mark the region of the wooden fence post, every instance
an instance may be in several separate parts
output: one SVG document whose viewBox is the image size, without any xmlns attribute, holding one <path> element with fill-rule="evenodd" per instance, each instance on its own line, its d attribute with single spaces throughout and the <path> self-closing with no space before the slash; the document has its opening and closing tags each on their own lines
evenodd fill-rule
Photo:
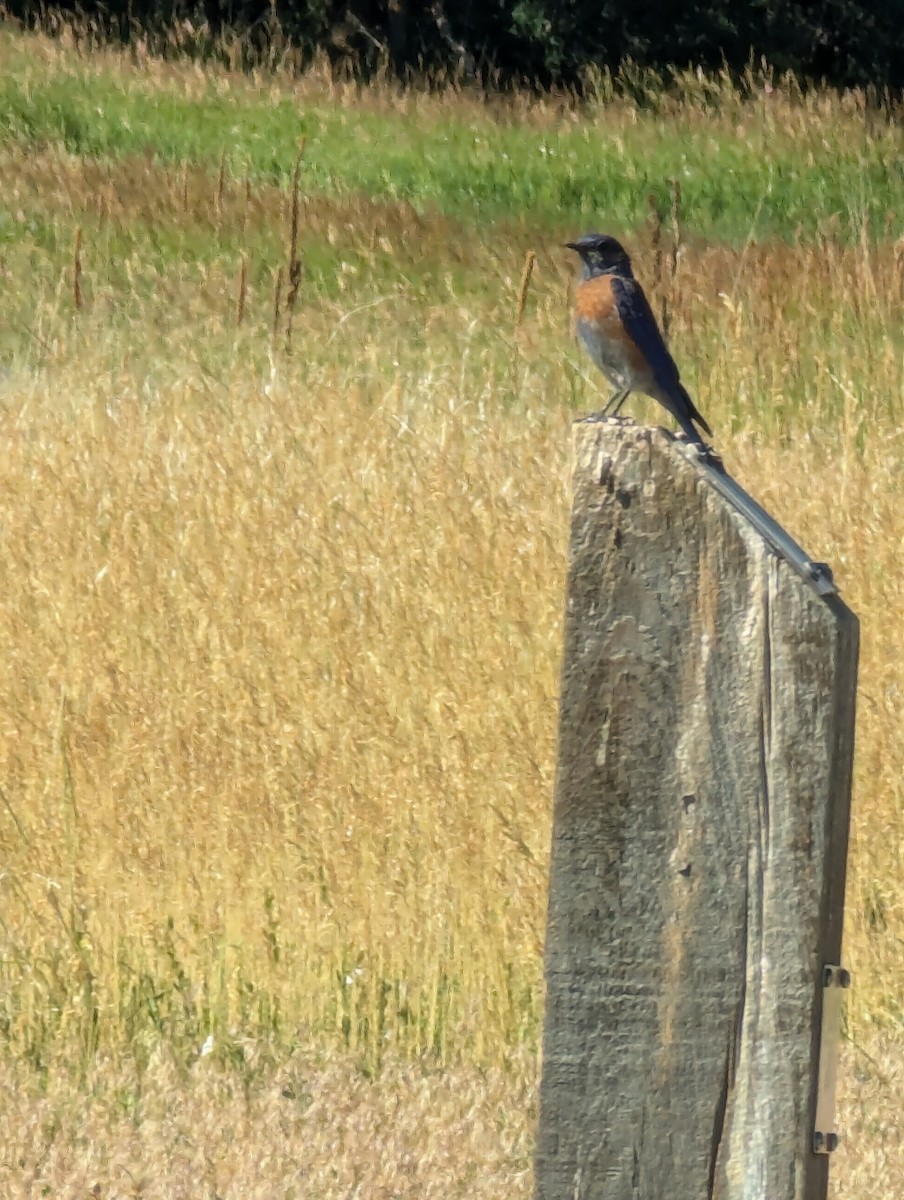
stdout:
<svg viewBox="0 0 904 1200">
<path fill-rule="evenodd" d="M 739 487 L 662 431 L 605 421 L 578 425 L 546 957 L 547 1006 L 536 1175 L 537 1200 L 825 1200 L 834 1130 L 814 1125 L 831 1123 L 832 1028 L 839 1007 L 823 986 L 847 982 L 844 972 L 824 970 L 840 962 L 859 626 L 830 579 Z"/>
</svg>

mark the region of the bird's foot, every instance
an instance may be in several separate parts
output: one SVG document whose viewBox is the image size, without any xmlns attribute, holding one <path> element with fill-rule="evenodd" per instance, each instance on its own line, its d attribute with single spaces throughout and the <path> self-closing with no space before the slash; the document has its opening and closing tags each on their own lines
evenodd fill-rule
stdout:
<svg viewBox="0 0 904 1200">
<path fill-rule="evenodd" d="M 575 423 L 601 423 L 606 422 L 618 425 L 624 425 L 633 423 L 630 418 L 612 415 L 605 409 L 575 419 Z"/>
</svg>

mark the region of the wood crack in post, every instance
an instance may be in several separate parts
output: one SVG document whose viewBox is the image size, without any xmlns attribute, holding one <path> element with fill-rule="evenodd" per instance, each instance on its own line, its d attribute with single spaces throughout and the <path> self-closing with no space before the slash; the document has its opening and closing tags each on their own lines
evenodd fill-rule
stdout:
<svg viewBox="0 0 904 1200">
<path fill-rule="evenodd" d="M 734 1039 L 730 1038 L 726 1050 L 726 1058 L 721 1088 L 715 1112 L 710 1154 L 708 1182 L 706 1196 L 706 1200 L 713 1200 L 715 1193 L 715 1179 L 721 1151 L 730 1089 L 731 1085 L 730 1078 L 733 1073 L 732 1057 L 734 1049 L 733 1045 Z"/>
<path fill-rule="evenodd" d="M 632 1200 L 643 1200 L 642 1177 L 642 1164 L 644 1156 L 644 1146 L 646 1119 L 646 1106 L 641 1110 L 640 1133 L 633 1146 L 632 1183 Z"/>
<path fill-rule="evenodd" d="M 772 721 L 773 715 L 772 690 L 773 682 L 771 610 L 770 595 L 772 565 L 769 556 L 764 564 L 764 576 L 762 593 L 762 682 L 759 697 L 759 748 L 761 795 L 759 814 L 762 825 L 763 840 L 767 849 L 769 844 L 770 822 L 770 768 L 773 739 Z M 768 849 L 764 851 L 764 860 L 768 855 Z"/>
<path fill-rule="evenodd" d="M 709 1172 L 706 1200 L 714 1200 L 716 1193 L 716 1176 L 725 1150 L 724 1143 L 726 1129 L 731 1123 L 735 1084 L 744 1035 L 749 961 L 749 861 L 745 871 L 745 903 L 743 909 L 743 929 L 740 941 L 743 948 L 739 978 L 740 990 L 733 1024 L 730 1030 L 720 1091 L 715 1112 L 709 1162 Z"/>
</svg>

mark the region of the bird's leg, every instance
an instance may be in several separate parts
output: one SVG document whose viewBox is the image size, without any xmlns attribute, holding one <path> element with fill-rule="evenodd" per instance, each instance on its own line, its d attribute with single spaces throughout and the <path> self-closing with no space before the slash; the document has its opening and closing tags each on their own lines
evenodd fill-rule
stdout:
<svg viewBox="0 0 904 1200">
<path fill-rule="evenodd" d="M 607 412 L 610 418 L 617 417 L 623 405 L 630 393 L 630 389 L 623 389 L 614 396 L 607 407 Z"/>
<path fill-rule="evenodd" d="M 620 389 L 613 394 L 602 410 L 602 414 L 608 417 L 615 417 L 629 394 L 629 389 Z"/>
<path fill-rule="evenodd" d="M 586 423 L 594 423 L 614 419 L 630 393 L 631 388 L 617 390 L 601 410 L 579 420 Z"/>
</svg>

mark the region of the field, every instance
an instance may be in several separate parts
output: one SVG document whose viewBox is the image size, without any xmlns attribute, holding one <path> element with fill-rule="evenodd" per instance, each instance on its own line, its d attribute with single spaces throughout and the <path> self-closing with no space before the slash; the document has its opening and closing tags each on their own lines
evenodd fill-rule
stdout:
<svg viewBox="0 0 904 1200">
<path fill-rule="evenodd" d="M 638 77 L 632 101 L 604 78 L 591 98 L 399 93 L 384 79 L 364 89 L 282 61 L 258 74 L 101 49 L 72 34 L 54 41 L 0 29 L 0 428 L 5 464 L 0 491 L 5 577 L 0 609 L 0 1017 L 0 1192 L 7 1197 L 529 1197 L 542 999 L 541 967 L 568 506 L 571 416 L 596 407 L 601 389 L 568 332 L 569 237 L 596 226 L 625 237 L 728 468 L 834 574 L 863 628 L 846 948 L 856 985 L 848 1010 L 835 1197 L 893 1198 L 904 1190 L 899 1108 L 904 1079 L 904 738 L 904 514 L 904 326 L 904 183 L 900 124 L 856 94 L 802 93 L 780 78 L 688 79 L 671 92 Z M 632 399 L 631 415 L 659 423 L 654 406 Z"/>
</svg>

